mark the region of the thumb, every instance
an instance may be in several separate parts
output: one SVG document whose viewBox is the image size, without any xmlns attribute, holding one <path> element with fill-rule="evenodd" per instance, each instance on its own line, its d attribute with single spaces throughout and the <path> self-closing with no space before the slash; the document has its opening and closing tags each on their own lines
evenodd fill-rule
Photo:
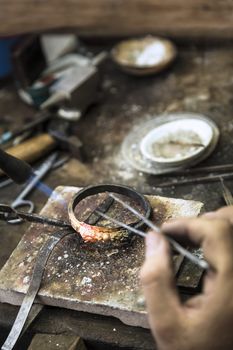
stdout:
<svg viewBox="0 0 233 350">
<path fill-rule="evenodd" d="M 175 324 L 177 324 L 179 316 L 181 313 L 181 305 L 177 291 L 175 287 L 174 275 L 173 271 L 169 244 L 166 239 L 162 235 L 155 232 L 149 232 L 146 238 L 146 258 L 143 266 L 141 270 L 141 281 L 146 301 L 147 309 L 149 318 L 149 322 L 152 330 L 155 329 L 155 336 L 163 336 L 160 332 L 170 333 L 173 329 Z"/>
</svg>

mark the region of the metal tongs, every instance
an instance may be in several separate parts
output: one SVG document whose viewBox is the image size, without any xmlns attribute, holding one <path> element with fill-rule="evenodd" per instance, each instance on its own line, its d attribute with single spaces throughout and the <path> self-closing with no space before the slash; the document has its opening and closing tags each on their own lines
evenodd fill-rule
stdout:
<svg viewBox="0 0 233 350">
<path fill-rule="evenodd" d="M 166 238 L 169 242 L 175 251 L 184 256 L 192 262 L 199 266 L 200 267 L 205 270 L 209 269 L 209 264 L 204 260 L 197 257 L 173 239 L 170 237 L 166 236 Z M 135 209 L 126 203 L 115 195 L 111 193 L 107 194 L 119 203 L 125 208 L 127 209 L 140 219 L 149 227 L 159 233 L 162 233 L 162 230 L 150 220 L 146 218 L 140 213 Z M 98 210 L 95 211 L 99 214 L 99 215 L 113 223 L 117 224 L 117 225 L 126 229 L 133 233 L 134 233 L 144 238 L 146 237 L 146 233 L 133 227 L 113 218 L 105 214 Z"/>
<path fill-rule="evenodd" d="M 17 210 L 8 205 L 2 204 L 0 204 L 0 220 L 4 220 L 5 221 L 10 222 L 13 220 L 22 220 L 34 223 L 44 224 L 58 227 L 63 228 L 71 228 L 71 225 L 65 221 L 47 217 L 33 213 L 29 213 L 22 211 Z"/>
</svg>

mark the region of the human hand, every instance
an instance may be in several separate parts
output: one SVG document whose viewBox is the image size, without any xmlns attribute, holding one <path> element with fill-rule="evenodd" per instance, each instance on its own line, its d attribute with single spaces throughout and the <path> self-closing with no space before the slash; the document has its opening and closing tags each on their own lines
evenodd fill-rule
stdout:
<svg viewBox="0 0 233 350">
<path fill-rule="evenodd" d="M 169 244 L 163 235 L 153 232 L 148 233 L 146 240 L 146 259 L 141 271 L 141 280 L 146 300 L 149 322 L 153 334 L 159 350 L 233 350 L 233 333 L 232 329 L 233 323 L 233 230 L 229 220 L 214 218 L 210 219 L 204 218 L 194 219 L 183 219 L 164 224 L 161 230 L 167 234 L 171 234 L 177 238 L 187 238 L 195 244 L 202 246 L 205 258 L 209 263 L 211 268 L 205 275 L 202 293 L 182 303 L 176 290 L 173 271 Z"/>
<path fill-rule="evenodd" d="M 212 212 L 208 212 L 204 214 L 203 213 L 203 217 L 211 219 L 212 218 L 216 218 L 229 220 L 233 225 L 233 206 L 226 206 L 221 208 L 216 211 Z"/>
</svg>

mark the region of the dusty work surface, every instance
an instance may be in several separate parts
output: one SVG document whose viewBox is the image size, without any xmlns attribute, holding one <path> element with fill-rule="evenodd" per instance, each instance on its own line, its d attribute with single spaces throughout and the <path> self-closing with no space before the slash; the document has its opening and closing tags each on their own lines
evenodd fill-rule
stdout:
<svg viewBox="0 0 233 350">
<path fill-rule="evenodd" d="M 53 251 L 45 270 L 43 283 L 39 294 L 38 301 L 46 304 L 106 315 L 116 316 L 129 325 L 147 327 L 145 308 L 139 285 L 138 274 L 144 259 L 144 243 L 142 239 L 137 237 L 131 244 L 124 247 L 101 250 L 80 248 L 78 237 L 75 233 L 62 241 Z M 24 294 L 27 290 L 35 259 L 39 249 L 48 238 L 48 235 L 54 232 L 54 228 L 33 224 L 24 236 L 8 261 L 0 273 L 0 301 L 15 304 L 20 304 Z M 184 216 L 198 216 L 203 203 L 192 201 L 186 201 L 178 199 L 172 199 L 154 196 L 147 196 L 152 206 L 156 223 L 159 224 L 169 218 Z M 68 203 L 78 188 L 72 187 L 58 187 L 56 191 L 59 201 L 55 200 L 51 197 L 42 211 L 44 215 L 68 220 L 67 210 L 63 203 Z M 193 276 L 186 276 L 189 281 Z"/>
</svg>

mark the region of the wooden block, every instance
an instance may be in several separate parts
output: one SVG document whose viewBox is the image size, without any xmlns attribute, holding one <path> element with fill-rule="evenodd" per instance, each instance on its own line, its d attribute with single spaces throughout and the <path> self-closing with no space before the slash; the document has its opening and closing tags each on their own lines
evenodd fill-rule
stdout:
<svg viewBox="0 0 233 350">
<path fill-rule="evenodd" d="M 76 30 L 78 34 L 94 36 L 122 36 L 147 34 L 149 33 L 166 35 L 172 37 L 179 37 L 226 38 L 232 38 L 233 34 L 233 1 L 225 0 L 217 0 L 213 1 L 205 0 L 131 0 L 124 1 L 114 0 L 75 0 L 51 0 L 45 1 L 23 0 L 19 1 L 15 0 L 1 1 L 0 21 L 1 21 L 0 35 L 7 35 L 25 32 L 40 31 L 50 30 L 56 28 L 60 28 L 72 30 Z"/>
<path fill-rule="evenodd" d="M 28 349 L 29 350 L 39 350 L 43 349 L 50 350 L 86 350 L 86 346 L 81 338 L 75 335 L 56 335 L 40 334 L 36 334 L 33 338 L 33 339 Z"/>
</svg>

